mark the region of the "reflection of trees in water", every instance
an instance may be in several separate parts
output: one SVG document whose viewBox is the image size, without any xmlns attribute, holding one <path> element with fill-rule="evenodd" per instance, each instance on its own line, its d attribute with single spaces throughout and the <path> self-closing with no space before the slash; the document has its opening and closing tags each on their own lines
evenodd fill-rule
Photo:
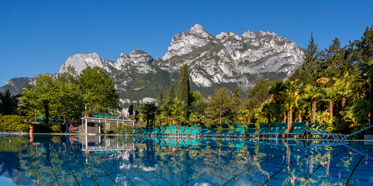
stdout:
<svg viewBox="0 0 373 186">
<path fill-rule="evenodd" d="M 62 146 L 61 142 L 65 137 L 57 138 L 55 136 L 36 138 L 40 145 L 30 144 L 26 138 L 20 138 L 15 141 L 16 136 L 11 136 L 12 143 L 9 143 L 9 138 L 0 138 L 0 175 L 5 176 L 20 184 L 31 184 L 35 183 L 35 174 L 32 159 L 36 169 L 38 180 L 42 180 L 43 184 L 56 184 L 56 179 L 51 168 L 51 164 L 57 175 L 59 183 L 63 183 L 73 179 L 71 171 L 67 169 L 67 165 L 71 167 L 80 167 L 74 173 L 77 178 L 87 177 L 85 169 L 82 165 L 89 166 L 90 172 L 97 172 L 102 171 L 100 167 L 90 165 L 104 165 L 110 162 L 114 162 L 119 161 L 120 169 L 125 168 L 129 169 L 133 167 L 139 168 L 145 171 L 153 171 L 159 166 L 167 167 L 171 166 L 186 169 L 186 166 L 192 166 L 205 171 L 221 166 L 229 166 L 233 170 L 236 168 L 245 169 L 256 165 L 255 172 L 265 175 L 270 175 L 271 173 L 261 168 L 260 162 L 266 161 L 278 156 L 283 157 L 283 161 L 288 164 L 294 161 L 289 159 L 294 157 L 302 159 L 296 162 L 297 165 L 305 166 L 312 172 L 316 166 L 322 165 L 328 169 L 330 165 L 330 157 L 341 152 L 341 148 L 319 146 L 307 149 L 302 145 L 294 146 L 283 144 L 272 144 L 262 145 L 250 143 L 242 143 L 243 147 L 238 149 L 233 142 L 223 143 L 219 141 L 213 145 L 209 145 L 205 148 L 201 146 L 195 148 L 187 147 L 175 147 L 163 145 L 159 145 L 155 142 L 150 140 L 141 140 L 130 138 L 117 139 L 115 136 L 114 139 L 119 145 L 127 145 L 135 142 L 135 151 L 115 154 L 83 154 L 78 147 L 74 152 L 70 147 Z M 354 157 L 336 156 L 342 166 L 349 167 L 355 162 Z M 296 170 L 294 167 L 291 171 L 294 174 Z M 105 140 L 112 140 L 114 138 L 110 137 Z M 115 179 L 121 179 L 121 176 Z M 221 172 L 228 175 L 229 173 Z"/>
<path fill-rule="evenodd" d="M 27 138 L 22 136 L 23 137 L 18 138 L 17 136 L 10 136 L 6 137 L 1 137 L 0 140 L 0 176 L 4 176 L 9 178 L 11 182 L 18 184 L 24 183 L 28 184 L 32 184 L 33 182 L 29 180 L 28 179 L 27 175 L 23 175 L 25 171 L 23 168 L 24 168 L 25 157 L 21 154 L 27 149 L 26 147 L 28 143 L 28 139 Z"/>
</svg>

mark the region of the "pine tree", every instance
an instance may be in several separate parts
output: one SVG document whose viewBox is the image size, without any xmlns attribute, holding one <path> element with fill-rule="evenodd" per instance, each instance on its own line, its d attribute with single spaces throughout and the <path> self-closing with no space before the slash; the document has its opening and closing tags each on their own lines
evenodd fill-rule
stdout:
<svg viewBox="0 0 373 186">
<path fill-rule="evenodd" d="M 178 84 L 178 96 L 177 96 L 180 101 L 184 102 L 184 104 L 189 106 L 190 104 L 190 98 L 189 100 L 190 91 L 189 80 L 188 67 L 186 63 L 182 68 L 180 72 Z"/>
<path fill-rule="evenodd" d="M 221 125 L 225 120 L 225 119 L 231 115 L 232 107 L 231 101 L 232 101 L 228 90 L 224 87 L 223 87 L 218 90 L 215 90 L 215 94 L 211 96 L 211 99 L 209 100 L 208 105 L 206 109 L 206 113 L 215 123 L 219 122 Z"/>
<path fill-rule="evenodd" d="M 321 52 L 321 59 L 323 62 L 323 69 L 330 68 L 331 68 L 327 75 L 330 77 L 341 78 L 348 72 L 349 68 L 349 64 L 347 64 L 344 56 L 345 56 L 347 46 L 345 46 L 341 48 L 341 44 L 340 39 L 336 38 L 333 40 L 333 44 L 329 46 L 330 47 Z M 331 84 L 335 82 L 330 81 L 327 83 Z"/>
<path fill-rule="evenodd" d="M 133 103 L 131 99 L 130 105 L 128 111 L 129 114 L 132 115 L 133 115 L 133 109 L 134 111 L 133 107 Z"/>
<path fill-rule="evenodd" d="M 160 90 L 158 101 L 158 107 L 162 106 L 163 104 L 163 97 L 162 90 Z"/>
<path fill-rule="evenodd" d="M 169 90 L 168 89 L 168 94 L 166 100 L 169 101 L 173 101 L 176 97 L 176 95 L 174 90 L 174 86 L 172 83 L 171 86 Z"/>
<path fill-rule="evenodd" d="M 317 44 L 315 44 L 313 34 L 311 31 L 311 39 L 308 45 L 307 51 L 305 53 L 305 58 L 303 63 L 301 69 L 302 72 L 297 74 L 302 74 L 300 75 L 307 78 L 301 78 L 306 82 L 302 82 L 300 83 L 316 85 L 316 81 L 317 77 L 313 74 L 320 68 L 318 64 L 317 63 L 320 56 L 320 51 Z"/>
</svg>

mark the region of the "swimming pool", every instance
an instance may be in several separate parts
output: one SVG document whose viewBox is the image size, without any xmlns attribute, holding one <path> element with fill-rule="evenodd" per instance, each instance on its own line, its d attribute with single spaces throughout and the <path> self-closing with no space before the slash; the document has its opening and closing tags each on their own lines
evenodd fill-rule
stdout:
<svg viewBox="0 0 373 186">
<path fill-rule="evenodd" d="M 31 142 L 28 136 L 19 137 L 11 136 L 0 137 L 0 185 L 141 185 L 373 185 L 373 160 L 366 157 L 338 143 L 330 141 L 314 141 L 310 140 L 292 141 L 267 141 L 255 142 L 247 140 L 221 139 L 214 139 L 140 138 L 131 138 L 107 136 L 69 136 L 35 135 Z M 373 145 L 366 142 L 349 142 L 349 146 L 373 157 Z"/>
</svg>

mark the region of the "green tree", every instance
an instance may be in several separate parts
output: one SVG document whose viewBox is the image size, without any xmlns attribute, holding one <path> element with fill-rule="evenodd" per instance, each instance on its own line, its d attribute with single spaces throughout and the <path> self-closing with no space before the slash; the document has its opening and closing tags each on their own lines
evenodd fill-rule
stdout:
<svg viewBox="0 0 373 186">
<path fill-rule="evenodd" d="M 334 42 L 328 48 L 321 52 L 321 59 L 323 62 L 323 68 L 325 69 L 330 68 L 330 69 L 327 76 L 337 78 L 341 78 L 350 70 L 349 68 L 349 64 L 346 63 L 345 55 L 347 46 L 341 47 L 341 43 L 339 39 L 335 38 L 332 42 Z"/>
<path fill-rule="evenodd" d="M 18 98 L 21 96 L 18 94 L 12 95 L 10 91 L 8 90 L 4 91 L 6 92 L 0 92 L 0 114 L 5 115 L 11 115 L 15 113 L 18 106 Z"/>
<path fill-rule="evenodd" d="M 337 78 L 333 77 L 334 82 L 333 86 L 336 92 L 336 94 L 341 100 L 341 107 L 340 111 L 344 111 L 346 105 L 346 101 L 347 97 L 351 94 L 352 90 L 351 87 L 351 83 L 349 80 L 349 73 L 347 73 L 341 78 Z"/>
<path fill-rule="evenodd" d="M 337 98 L 336 92 L 334 88 L 332 87 L 329 87 L 321 89 L 321 93 L 323 96 L 323 101 L 329 102 L 328 103 L 329 119 L 332 123 L 333 119 L 333 115 L 334 103 Z"/>
<path fill-rule="evenodd" d="M 289 79 L 289 80 L 293 81 L 297 78 L 301 83 L 306 84 L 316 85 L 316 78 L 313 74 L 321 67 L 318 63 L 320 55 L 320 51 L 317 44 L 315 44 L 315 43 L 312 31 L 311 34 L 311 39 L 308 45 L 307 51 L 305 52 L 305 56 L 304 61 L 300 69 L 297 69 Z"/>
<path fill-rule="evenodd" d="M 69 66 L 67 72 L 60 74 L 58 78 L 53 82 L 55 88 L 54 92 L 51 96 L 51 112 L 52 116 L 65 118 L 66 123 L 66 118 L 77 117 L 79 116 L 82 110 L 83 106 L 83 101 L 76 76 L 75 69 Z"/>
<path fill-rule="evenodd" d="M 208 105 L 208 102 L 204 100 L 199 100 L 192 102 L 191 107 L 191 113 L 196 113 L 200 115 L 204 115 L 205 113 L 205 111 Z"/>
<path fill-rule="evenodd" d="M 185 103 L 180 101 L 176 99 L 173 101 L 168 101 L 164 106 L 163 111 L 162 109 L 162 114 L 168 117 L 165 117 L 170 123 L 175 125 L 182 124 L 185 122 Z"/>
<path fill-rule="evenodd" d="M 163 97 L 162 90 L 160 90 L 158 101 L 158 107 L 161 107 L 163 104 Z"/>
<path fill-rule="evenodd" d="M 190 94 L 189 98 L 190 96 L 190 102 L 192 103 L 196 101 L 204 100 L 204 99 L 199 91 L 191 91 Z"/>
<path fill-rule="evenodd" d="M 84 103 L 90 107 L 92 111 L 97 112 L 108 112 L 109 110 L 113 110 L 118 108 L 118 101 L 119 97 L 116 92 L 113 81 L 111 79 L 103 70 L 102 68 L 96 67 L 92 68 L 88 67 L 81 72 L 80 76 L 79 74 L 78 80 L 80 87 Z"/>
<path fill-rule="evenodd" d="M 176 96 L 174 89 L 174 85 L 172 83 L 171 86 L 169 90 L 168 89 L 168 94 L 166 98 L 166 101 L 175 101 L 173 100 L 177 97 Z"/>
<path fill-rule="evenodd" d="M 206 112 L 210 119 L 214 120 L 212 121 L 217 121 L 221 124 L 228 117 L 231 112 L 232 108 L 232 103 L 230 95 L 228 91 L 225 87 L 223 87 L 218 90 L 215 90 L 215 94 L 211 96 L 211 98 L 208 102 L 208 107 L 206 108 Z"/>
<path fill-rule="evenodd" d="M 288 105 L 288 122 L 287 122 L 289 130 L 291 131 L 293 126 L 293 114 L 294 108 L 297 104 L 297 100 L 299 100 L 299 87 L 303 86 L 301 84 L 299 85 L 297 81 L 297 80 L 295 81 L 290 81 L 286 82 L 286 101 Z"/>
<path fill-rule="evenodd" d="M 240 88 L 237 87 L 234 92 L 232 98 L 232 112 L 231 110 L 232 116 L 236 116 L 240 108 L 241 102 L 241 94 L 239 92 Z M 237 119 L 236 117 L 232 119 L 235 121 L 235 123 Z"/>
<path fill-rule="evenodd" d="M 136 120 L 138 115 L 140 103 L 138 98 L 136 101 L 136 108 L 134 109 L 135 113 L 134 113 Z"/>
<path fill-rule="evenodd" d="M 190 101 L 189 97 L 190 93 L 189 76 L 187 63 L 186 65 L 185 63 L 180 72 L 178 84 L 178 92 L 177 90 L 178 97 L 177 95 L 178 100 L 182 101 L 186 105 L 190 106 Z"/>
<path fill-rule="evenodd" d="M 306 84 L 303 90 L 305 94 L 305 97 L 311 100 L 311 121 L 314 122 L 316 111 L 316 106 L 317 100 L 321 95 L 320 90 L 315 86 L 310 85 L 312 84 Z"/>
<path fill-rule="evenodd" d="M 134 108 L 133 105 L 133 101 L 131 100 L 128 110 L 129 115 L 133 115 Z"/>
<path fill-rule="evenodd" d="M 49 105 L 50 101 L 45 99 L 41 101 L 43 102 L 42 103 L 44 107 L 45 117 L 45 123 L 48 124 L 49 124 Z"/>
<path fill-rule="evenodd" d="M 253 86 L 255 87 L 250 88 L 248 92 L 248 98 L 249 98 L 244 105 L 246 109 L 260 108 L 262 104 L 263 103 L 270 98 L 269 89 L 269 87 L 277 83 L 277 82 L 281 82 L 281 80 L 272 81 L 272 82 L 265 79 L 262 79 Z"/>
<path fill-rule="evenodd" d="M 29 84 L 25 85 L 25 90 L 21 93 L 22 97 L 21 99 L 27 104 L 30 105 L 28 112 L 28 115 L 34 115 L 34 111 L 36 110 L 38 115 L 41 115 L 47 118 L 45 110 L 46 102 L 45 100 L 49 100 L 48 105 L 52 106 L 51 110 L 55 110 L 54 106 L 58 105 L 59 100 L 53 99 L 53 95 L 56 94 L 56 89 L 57 91 L 56 85 L 51 77 L 47 75 L 43 75 L 39 74 L 38 79 L 37 79 L 35 84 Z"/>
<path fill-rule="evenodd" d="M 146 119 L 146 123 L 147 127 L 150 127 L 151 126 L 149 121 L 150 119 L 154 121 L 155 117 L 155 114 L 157 110 L 157 105 L 156 107 L 154 103 L 149 103 L 147 102 L 143 104 L 139 107 L 139 111 L 143 117 L 144 115 Z"/>
<path fill-rule="evenodd" d="M 346 53 L 346 56 L 348 56 L 348 62 L 351 66 L 351 68 L 355 69 L 354 73 L 355 72 L 361 73 L 363 77 L 364 76 L 368 77 L 369 79 L 370 90 L 365 92 L 366 99 L 368 100 L 371 105 L 373 105 L 373 64 L 372 65 L 373 59 L 373 44 L 372 46 L 373 40 L 373 24 L 371 27 L 367 27 L 360 40 L 355 40 L 354 42 L 350 42 L 349 47 Z M 370 116 L 369 123 L 369 125 L 373 125 L 373 110 L 371 110 L 368 115 Z M 368 89 L 367 86 L 366 89 Z"/>
<path fill-rule="evenodd" d="M 275 100 L 276 112 L 276 122 L 279 122 L 280 108 L 280 102 L 284 100 L 285 99 L 285 95 L 284 92 L 286 89 L 286 87 L 284 83 L 283 82 L 279 82 L 272 86 L 270 87 L 268 93 L 272 96 L 271 98 L 274 102 Z"/>
</svg>

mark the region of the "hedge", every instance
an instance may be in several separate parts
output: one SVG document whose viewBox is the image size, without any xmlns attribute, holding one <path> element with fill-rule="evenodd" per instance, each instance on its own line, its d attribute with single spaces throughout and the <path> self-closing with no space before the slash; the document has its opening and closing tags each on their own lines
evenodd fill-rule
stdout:
<svg viewBox="0 0 373 186">
<path fill-rule="evenodd" d="M 32 125 L 34 128 L 34 133 L 61 133 L 66 131 L 66 125 L 54 124 L 32 124 Z"/>
<path fill-rule="evenodd" d="M 9 127 L 10 125 L 15 126 L 10 128 L 11 131 L 18 131 L 13 127 L 15 127 L 23 132 L 28 132 L 29 130 L 29 126 L 31 126 L 31 124 L 27 123 L 25 123 L 24 118 L 21 117 L 16 115 L 6 115 L 4 116 L 0 116 L 0 131 L 3 132 L 7 132 L 9 131 Z"/>
</svg>

